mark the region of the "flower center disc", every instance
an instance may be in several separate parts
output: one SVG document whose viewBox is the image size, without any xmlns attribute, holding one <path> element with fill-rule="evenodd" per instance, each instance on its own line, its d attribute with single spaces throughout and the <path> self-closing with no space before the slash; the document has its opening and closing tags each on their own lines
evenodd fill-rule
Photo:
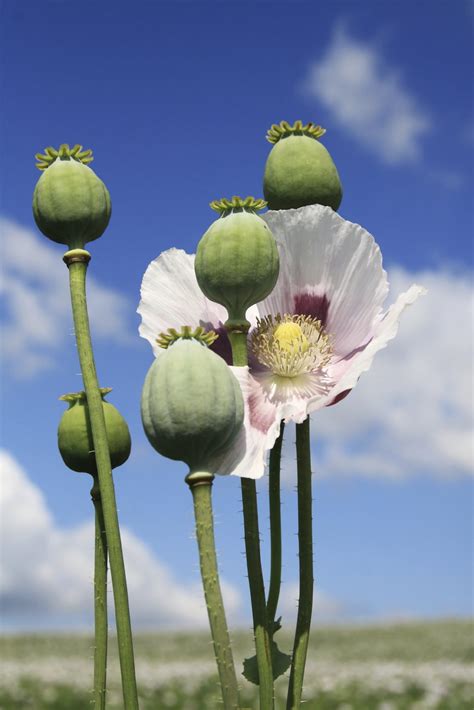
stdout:
<svg viewBox="0 0 474 710">
<path fill-rule="evenodd" d="M 250 336 L 250 349 L 259 362 L 277 375 L 289 378 L 318 370 L 325 366 L 329 360 L 332 352 L 329 336 L 324 332 L 320 321 L 309 316 L 287 315 L 282 316 L 278 314 L 276 317 L 269 316 L 257 321 L 257 327 Z"/>
<path fill-rule="evenodd" d="M 299 325 L 294 322 L 283 322 L 274 329 L 273 337 L 281 349 L 286 351 L 291 354 L 294 354 L 299 351 L 306 352 L 309 347 L 308 341 Z"/>
</svg>

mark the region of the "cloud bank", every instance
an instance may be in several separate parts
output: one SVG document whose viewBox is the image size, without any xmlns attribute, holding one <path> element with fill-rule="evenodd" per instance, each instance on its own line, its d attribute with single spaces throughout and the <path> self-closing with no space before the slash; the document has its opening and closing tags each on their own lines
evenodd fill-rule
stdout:
<svg viewBox="0 0 474 710">
<path fill-rule="evenodd" d="M 94 526 L 91 521 L 72 528 L 60 528 L 53 519 L 41 491 L 30 480 L 12 455 L 3 450 L 0 454 L 0 514 L 1 548 L 0 603 L 3 618 L 15 627 L 22 626 L 26 628 L 91 625 L 93 610 L 93 564 Z M 134 627 L 146 626 L 150 628 L 207 628 L 207 614 L 200 581 L 190 585 L 183 585 L 175 579 L 172 572 L 156 558 L 150 548 L 126 528 L 121 529 L 132 617 Z M 223 581 L 222 588 L 229 619 L 235 618 L 241 603 L 239 591 Z M 109 584 L 110 601 L 113 593 Z"/>
<path fill-rule="evenodd" d="M 417 474 L 424 474 L 447 479 L 474 474 L 473 414 L 473 335 L 474 285 L 472 274 L 428 271 L 413 274 L 400 269 L 390 271 L 391 291 L 394 295 L 406 289 L 414 281 L 425 286 L 429 293 L 404 313 L 397 337 L 376 358 L 370 372 L 363 374 L 356 388 L 344 401 L 313 416 L 312 428 L 315 438 L 314 458 L 317 475 L 361 476 L 398 479 Z"/>
<path fill-rule="evenodd" d="M 7 219 L 0 218 L 0 230 L 2 241 L 0 292 L 5 303 L 0 330 L 3 357 L 14 375 L 21 378 L 27 378 L 54 367 L 58 362 L 60 351 L 72 329 L 72 321 L 67 273 L 67 269 L 62 265 L 58 249 L 49 245 L 46 239 Z M 127 334 L 131 331 L 126 316 L 135 312 L 125 297 L 115 290 L 103 286 L 92 276 L 88 276 L 88 298 L 90 305 L 90 321 L 95 337 L 108 340 L 113 343 L 126 344 L 130 340 Z"/>
<path fill-rule="evenodd" d="M 303 86 L 306 96 L 319 100 L 329 111 L 337 124 L 387 164 L 415 163 L 421 156 L 421 140 L 431 131 L 431 120 L 426 110 L 404 84 L 399 71 L 387 62 L 377 48 L 350 36 L 344 28 L 338 26 L 325 53 L 320 60 L 311 66 Z"/>
</svg>

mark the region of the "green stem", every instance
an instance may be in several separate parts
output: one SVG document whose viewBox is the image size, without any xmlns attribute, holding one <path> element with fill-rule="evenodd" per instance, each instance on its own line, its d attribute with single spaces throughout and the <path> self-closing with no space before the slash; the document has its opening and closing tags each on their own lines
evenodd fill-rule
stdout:
<svg viewBox="0 0 474 710">
<path fill-rule="evenodd" d="M 232 326 L 228 326 L 228 335 L 232 350 L 233 365 L 237 367 L 244 367 L 248 366 L 247 334 L 250 323 L 243 323 L 241 327 Z"/>
<path fill-rule="evenodd" d="M 94 475 L 94 483 L 90 493 L 95 509 L 95 559 L 94 592 L 95 636 L 94 661 L 94 710 L 105 710 L 106 704 L 107 645 L 108 641 L 107 596 L 107 543 L 98 478 Z"/>
<path fill-rule="evenodd" d="M 258 521 L 258 511 L 255 480 L 242 477 L 241 482 L 244 522 L 246 558 L 251 599 L 259 681 L 260 705 L 260 710 L 269 710 L 274 707 L 273 696 L 273 684 L 272 661 L 264 585 L 260 553 L 260 541 Z"/>
<path fill-rule="evenodd" d="M 65 254 L 64 260 L 69 269 L 71 299 L 77 347 L 87 401 L 95 453 L 108 548 L 115 608 L 118 646 L 125 710 L 137 710 L 138 704 L 133 647 L 126 579 L 112 473 L 102 402 L 93 355 L 87 308 L 85 286 L 87 266 L 91 256 L 83 250 L 73 250 Z"/>
<path fill-rule="evenodd" d="M 269 499 L 270 521 L 271 551 L 271 566 L 270 581 L 267 605 L 267 613 L 269 625 L 271 632 L 276 615 L 281 585 L 282 551 L 281 526 L 281 506 L 280 483 L 281 455 L 284 432 L 284 423 L 282 420 L 280 429 L 280 433 L 270 453 L 269 472 Z"/>
<path fill-rule="evenodd" d="M 298 486 L 298 524 L 299 546 L 299 603 L 287 701 L 287 710 L 297 710 L 301 704 L 304 675 L 311 623 L 313 598 L 313 553 L 312 530 L 312 499 L 310 433 L 310 420 L 308 416 L 304 422 L 296 425 L 297 474 Z"/>
<path fill-rule="evenodd" d="M 270 710 L 274 707 L 272 662 L 270 638 L 260 551 L 260 541 L 256 485 L 254 480 L 247 478 L 241 478 L 241 484 L 243 507 L 245 543 L 248 576 L 251 600 L 259 680 L 260 710 Z M 228 327 L 228 333 L 232 348 L 233 362 L 234 366 L 247 366 L 248 362 L 247 345 L 248 322 L 239 326 L 235 324 Z"/>
<path fill-rule="evenodd" d="M 196 530 L 200 560 L 200 567 L 214 648 L 219 675 L 223 701 L 225 710 L 235 710 L 239 708 L 238 688 L 232 651 L 219 580 L 215 544 L 211 494 L 214 475 L 204 472 L 193 472 L 187 476 L 186 481 L 190 487 L 193 496 Z"/>
</svg>

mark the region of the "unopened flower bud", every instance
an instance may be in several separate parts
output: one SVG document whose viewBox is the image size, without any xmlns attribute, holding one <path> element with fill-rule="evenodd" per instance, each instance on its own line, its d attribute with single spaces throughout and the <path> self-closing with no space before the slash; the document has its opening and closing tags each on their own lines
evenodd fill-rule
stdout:
<svg viewBox="0 0 474 710">
<path fill-rule="evenodd" d="M 241 390 L 237 380 L 224 360 L 206 347 L 214 333 L 204 333 L 201 327 L 192 332 L 189 327 L 184 327 L 181 334 L 171 330 L 158 338 L 158 343 L 167 349 L 153 363 L 146 377 L 142 393 L 141 406 L 142 420 L 145 432 L 152 446 L 161 454 L 171 459 L 184 461 L 192 471 L 206 471 L 209 462 L 213 457 L 226 451 L 234 442 L 243 423 L 244 405 Z"/>
<path fill-rule="evenodd" d="M 274 145 L 266 161 L 263 191 L 270 210 L 291 209 L 313 204 L 326 205 L 337 211 L 342 199 L 342 187 L 337 170 L 329 153 L 319 140 L 326 130 L 312 123 L 303 125 L 302 121 L 296 121 L 292 126 L 285 120 L 278 125 L 273 125 L 267 133 L 267 140 Z"/>
<path fill-rule="evenodd" d="M 275 286 L 279 272 L 279 258 L 275 240 L 268 226 L 256 213 L 265 206 L 265 202 L 249 197 L 244 200 L 234 196 L 231 201 L 224 199 L 211 203 L 211 207 L 220 213 L 220 218 L 213 222 L 198 244 L 195 262 L 195 273 L 200 287 L 207 298 L 226 307 L 229 318 L 228 324 L 245 322 L 245 315 L 248 308 L 267 297 Z"/>
<path fill-rule="evenodd" d="M 96 476 L 97 471 L 92 434 L 85 391 L 63 395 L 60 399 L 69 403 L 69 408 L 62 416 L 58 429 L 58 446 L 64 462 L 70 469 L 80 472 L 86 472 Z M 104 415 L 112 468 L 120 466 L 128 459 L 131 449 L 131 442 L 129 430 L 126 422 L 115 406 L 103 399 L 102 403 Z M 101 388 L 102 399 L 112 390 L 109 388 Z"/>
<path fill-rule="evenodd" d="M 84 248 L 85 244 L 100 237 L 107 227 L 111 213 L 110 195 L 105 185 L 88 165 L 93 159 L 91 150 L 83 151 L 79 144 L 71 148 L 66 144 L 62 144 L 58 150 L 50 147 L 45 149 L 45 155 L 37 154 L 37 167 L 43 172 L 35 187 L 33 199 L 33 212 L 36 223 L 42 233 L 55 242 L 68 245 L 69 249 Z"/>
</svg>

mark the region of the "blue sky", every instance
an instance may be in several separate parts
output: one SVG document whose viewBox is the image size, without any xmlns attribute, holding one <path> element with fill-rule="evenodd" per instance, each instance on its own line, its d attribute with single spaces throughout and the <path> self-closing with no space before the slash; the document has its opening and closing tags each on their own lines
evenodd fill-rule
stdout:
<svg viewBox="0 0 474 710">
<path fill-rule="evenodd" d="M 393 289 L 391 300 L 414 280 L 426 286 L 430 293 L 403 318 L 399 334 L 346 401 L 314 417 L 315 520 L 317 599 L 315 620 L 462 615 L 470 611 L 472 501 L 471 386 L 472 219 L 471 196 L 474 132 L 470 86 L 472 3 L 454 2 L 211 3 L 163 2 L 136 3 L 1 2 L 3 94 L 1 196 L 3 285 L 2 317 L 3 543 L 6 586 L 4 604 L 6 628 L 81 625 L 90 621 L 90 508 L 88 478 L 64 469 L 56 447 L 56 428 L 64 406 L 56 397 L 81 388 L 67 295 L 67 272 L 61 260 L 63 250 L 38 234 L 31 214 L 31 197 L 38 176 L 33 155 L 48 145 L 78 142 L 95 150 L 94 168 L 112 195 L 113 216 L 106 234 L 91 246 L 90 286 L 96 356 L 101 384 L 115 388 L 110 398 L 128 419 L 133 441 L 132 457 L 115 475 L 136 624 L 189 625 L 203 618 L 190 495 L 184 483 L 185 466 L 162 459 L 147 445 L 139 415 L 140 389 L 153 356 L 149 344 L 137 337 L 140 279 L 150 261 L 172 245 L 191 251 L 214 217 L 207 204 L 213 199 L 236 194 L 261 196 L 263 167 L 270 148 L 264 136 L 271 123 L 299 118 L 318 122 L 328 130 L 323 140 L 336 162 L 345 189 L 340 215 L 367 228 L 380 244 Z M 215 485 L 216 530 L 230 613 L 235 623 L 249 623 L 238 480 L 221 478 Z M 290 430 L 285 451 L 284 521 L 286 526 L 283 612 L 291 616 L 297 576 L 293 434 Z M 264 553 L 268 544 L 265 481 L 260 496 Z"/>
</svg>

